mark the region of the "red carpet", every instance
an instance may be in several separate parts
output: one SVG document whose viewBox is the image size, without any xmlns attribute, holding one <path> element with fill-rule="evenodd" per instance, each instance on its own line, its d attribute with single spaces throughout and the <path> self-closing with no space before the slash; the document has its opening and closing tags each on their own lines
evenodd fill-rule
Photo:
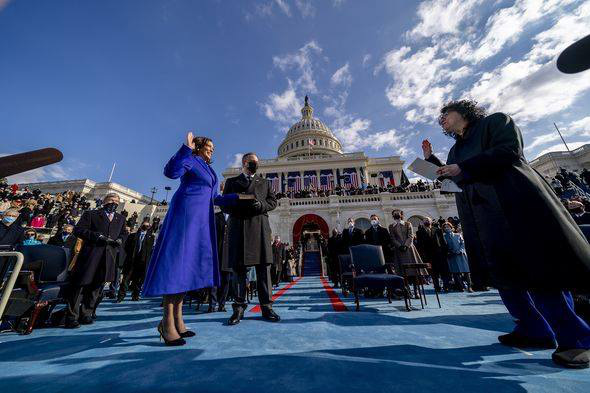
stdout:
<svg viewBox="0 0 590 393">
<path fill-rule="evenodd" d="M 272 298 L 273 302 L 281 296 L 301 279 L 301 277 L 299 277 L 292 282 L 287 285 L 283 288 L 282 288 L 272 296 Z M 255 306 L 251 309 L 248 311 L 255 313 L 261 312 L 261 308 L 258 304 L 257 306 Z"/>
</svg>

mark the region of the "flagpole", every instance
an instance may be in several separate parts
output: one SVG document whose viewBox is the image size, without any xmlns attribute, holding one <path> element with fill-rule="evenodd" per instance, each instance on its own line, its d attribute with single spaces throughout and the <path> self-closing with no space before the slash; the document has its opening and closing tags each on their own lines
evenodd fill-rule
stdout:
<svg viewBox="0 0 590 393">
<path fill-rule="evenodd" d="M 569 148 L 569 147 L 566 142 L 561 133 L 555 122 L 553 123 L 559 135 L 567 150 L 579 167 L 580 165 L 577 159 L 573 153 Z M 550 152 L 549 154 L 551 155 Z M 555 167 L 555 162 L 554 165 Z"/>
<path fill-rule="evenodd" d="M 110 183 L 112 179 L 113 174 L 115 169 L 116 162 L 114 162 L 113 165 L 112 169 L 110 173 L 110 175 L 108 181 Z"/>
</svg>

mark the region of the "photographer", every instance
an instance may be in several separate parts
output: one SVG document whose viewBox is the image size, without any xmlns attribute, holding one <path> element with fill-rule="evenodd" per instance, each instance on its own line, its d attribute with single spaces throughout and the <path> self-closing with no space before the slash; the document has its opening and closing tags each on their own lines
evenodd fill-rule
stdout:
<svg viewBox="0 0 590 393">
<path fill-rule="evenodd" d="M 83 245 L 71 274 L 71 290 L 68 300 L 68 305 L 66 313 L 66 328 L 77 328 L 81 324 L 89 324 L 93 323 L 92 314 L 105 282 L 114 281 L 116 269 L 116 255 L 122 243 L 125 220 L 123 216 L 116 212 L 119 202 L 118 194 L 110 193 L 105 196 L 101 209 L 84 212 L 73 233 L 83 241 Z"/>
</svg>

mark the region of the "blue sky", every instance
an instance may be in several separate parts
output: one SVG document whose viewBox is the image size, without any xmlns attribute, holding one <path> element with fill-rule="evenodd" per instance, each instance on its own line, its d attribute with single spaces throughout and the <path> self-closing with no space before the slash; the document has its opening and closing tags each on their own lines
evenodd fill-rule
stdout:
<svg viewBox="0 0 590 393">
<path fill-rule="evenodd" d="M 244 151 L 257 151 L 262 158 L 276 157 L 276 149 L 290 124 L 298 120 L 304 95 L 309 94 L 316 116 L 329 125 L 348 151 L 364 151 L 371 156 L 401 155 L 408 163 L 420 152 L 420 140 L 428 137 L 443 157 L 452 142 L 442 135 L 434 119 L 442 103 L 452 98 L 474 97 L 491 112 L 502 111 L 512 115 L 524 134 L 527 156 L 530 160 L 546 150 L 562 149 L 552 123 L 556 122 L 573 148 L 590 140 L 590 72 L 574 75 L 561 75 L 555 68 L 555 58 L 568 44 L 588 34 L 590 23 L 590 1 L 438 0 L 421 2 L 329 0 L 198 1 L 112 0 L 90 1 L 0 0 L 0 130 L 3 142 L 0 154 L 10 154 L 50 146 L 61 149 L 66 157 L 62 163 L 10 179 L 19 182 L 87 178 L 105 182 L 114 161 L 117 165 L 113 180 L 149 195 L 149 188 L 177 184 L 161 175 L 164 164 L 181 144 L 188 130 L 212 137 L 216 144 L 214 169 L 219 173 Z"/>
</svg>

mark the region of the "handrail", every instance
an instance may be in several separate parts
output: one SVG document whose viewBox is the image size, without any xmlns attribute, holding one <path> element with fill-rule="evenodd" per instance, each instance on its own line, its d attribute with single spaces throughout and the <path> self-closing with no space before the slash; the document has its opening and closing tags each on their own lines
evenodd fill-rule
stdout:
<svg viewBox="0 0 590 393">
<path fill-rule="evenodd" d="M 3 289 L 2 296 L 0 300 L 0 321 L 2 317 L 9 298 L 16 281 L 21 269 L 24 262 L 24 256 L 21 252 L 11 251 L 6 252 L 0 252 L 0 257 L 9 257 L 16 256 L 17 260 L 14 267 L 9 279 L 8 280 L 5 287 Z"/>
</svg>

